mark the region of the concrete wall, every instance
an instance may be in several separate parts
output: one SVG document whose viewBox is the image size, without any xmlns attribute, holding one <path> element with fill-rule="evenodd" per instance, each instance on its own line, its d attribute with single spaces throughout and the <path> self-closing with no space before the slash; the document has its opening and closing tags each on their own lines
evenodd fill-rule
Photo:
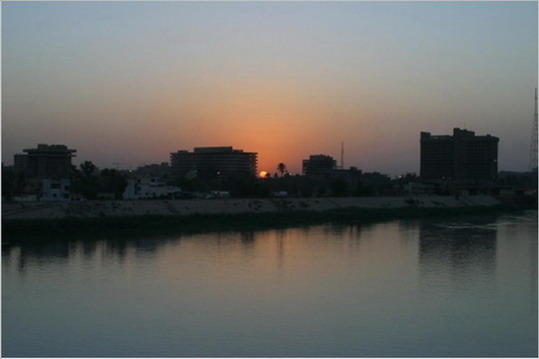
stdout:
<svg viewBox="0 0 539 359">
<path fill-rule="evenodd" d="M 94 201 L 59 203 L 28 202 L 24 203 L 2 203 L 2 218 L 6 220 L 11 219 L 27 219 L 50 218 L 120 216 L 161 215 L 178 215 L 228 213 L 243 213 L 248 212 L 255 213 L 302 210 L 322 211 L 332 209 L 352 207 L 365 208 L 400 208 L 415 205 L 428 208 L 476 206 L 493 206 L 501 202 L 489 196 L 462 196 L 458 199 L 453 197 L 437 196 L 426 196 L 424 197 L 363 197 L 339 198 L 241 199 L 184 200 L 115 201 Z"/>
</svg>

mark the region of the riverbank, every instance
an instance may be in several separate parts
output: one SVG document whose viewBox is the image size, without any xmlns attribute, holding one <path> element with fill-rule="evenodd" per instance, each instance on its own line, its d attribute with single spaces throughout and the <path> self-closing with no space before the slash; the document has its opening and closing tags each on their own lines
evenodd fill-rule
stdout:
<svg viewBox="0 0 539 359">
<path fill-rule="evenodd" d="M 462 196 L 458 198 L 447 196 L 424 196 L 420 197 L 353 197 L 331 198 L 295 198 L 273 199 L 225 199 L 203 200 L 155 200 L 111 201 L 55 202 L 19 202 L 2 204 L 2 220 L 54 219 L 73 218 L 128 217 L 153 215 L 158 216 L 182 216 L 212 214 L 278 213 L 282 212 L 287 213 L 298 211 L 307 211 L 320 212 L 348 208 L 364 208 L 368 209 L 417 207 L 426 208 L 457 208 L 475 206 L 490 207 L 501 203 L 491 196 Z"/>
<path fill-rule="evenodd" d="M 497 213 L 516 210 L 514 206 L 505 205 L 491 197 L 475 196 L 475 198 L 427 197 L 417 199 L 389 197 L 385 198 L 290 199 L 268 200 L 156 201 L 124 202 L 139 213 L 141 209 L 162 209 L 154 212 L 131 215 L 122 215 L 117 203 L 101 201 L 81 203 L 58 204 L 54 207 L 42 208 L 27 206 L 26 211 L 8 212 L 9 209 L 3 208 L 2 233 L 5 240 L 10 241 L 33 237 L 62 237 L 129 236 L 170 235 L 176 233 L 192 233 L 241 230 L 252 230 L 332 223 L 346 223 L 357 224 L 396 219 L 426 218 L 466 216 L 488 213 Z M 61 213 L 59 209 L 77 209 L 69 215 L 50 217 L 36 217 L 36 213 Z M 177 213 L 180 205 L 191 210 L 188 214 Z M 233 207 L 234 211 L 222 211 L 225 206 Z M 357 202 L 363 202 L 363 206 L 358 206 Z"/>
</svg>

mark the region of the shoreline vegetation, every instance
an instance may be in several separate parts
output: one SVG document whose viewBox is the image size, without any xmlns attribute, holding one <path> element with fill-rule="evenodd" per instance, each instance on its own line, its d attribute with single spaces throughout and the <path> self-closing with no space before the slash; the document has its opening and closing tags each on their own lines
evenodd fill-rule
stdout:
<svg viewBox="0 0 539 359">
<path fill-rule="evenodd" d="M 496 214 L 520 212 L 529 208 L 507 204 L 498 204 L 487 206 L 448 207 L 434 208 L 413 206 L 394 208 L 366 208 L 350 207 L 318 211 L 306 210 L 254 213 L 211 213 L 174 216 L 166 215 L 153 215 L 110 217 L 70 217 L 51 219 L 2 219 L 2 244 L 9 244 L 26 240 L 46 238 L 65 239 L 130 237 L 152 236 L 254 230 L 277 229 L 325 224 L 347 224 L 356 225 L 395 220 L 454 218 L 487 214 Z"/>
</svg>

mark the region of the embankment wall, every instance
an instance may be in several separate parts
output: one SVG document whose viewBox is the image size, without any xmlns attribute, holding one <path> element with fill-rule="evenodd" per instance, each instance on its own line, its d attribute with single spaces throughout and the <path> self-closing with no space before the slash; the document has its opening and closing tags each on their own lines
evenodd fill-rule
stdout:
<svg viewBox="0 0 539 359">
<path fill-rule="evenodd" d="M 319 212 L 327 210 L 352 207 L 359 208 L 403 208 L 413 206 L 427 208 L 494 206 L 501 202 L 491 196 L 462 196 L 458 198 L 445 196 L 403 197 L 357 197 L 335 198 L 297 198 L 275 199 L 223 199 L 201 200 L 145 200 L 123 201 L 94 201 L 72 202 L 34 202 L 2 203 L 2 220 L 21 219 L 57 219 L 73 217 L 78 218 L 119 217 L 152 215 L 183 216 L 195 214 L 217 214 L 226 213 L 230 214 L 245 213 L 284 212 L 302 210 Z"/>
</svg>

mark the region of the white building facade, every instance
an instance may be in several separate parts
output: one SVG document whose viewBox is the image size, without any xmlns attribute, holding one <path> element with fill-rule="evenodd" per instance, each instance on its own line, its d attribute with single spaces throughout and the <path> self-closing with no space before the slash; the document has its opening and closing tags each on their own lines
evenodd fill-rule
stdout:
<svg viewBox="0 0 539 359">
<path fill-rule="evenodd" d="M 43 188 L 42 193 L 41 200 L 46 201 L 70 201 L 70 190 L 69 188 L 70 184 L 70 180 L 66 178 L 57 179 L 45 178 L 43 181 Z"/>
<path fill-rule="evenodd" d="M 123 199 L 141 199 L 154 198 L 167 197 L 170 195 L 181 192 L 180 188 L 167 186 L 164 182 L 160 181 L 155 177 L 142 177 L 138 178 L 131 178 L 127 180 L 127 186 L 123 194 Z"/>
</svg>

